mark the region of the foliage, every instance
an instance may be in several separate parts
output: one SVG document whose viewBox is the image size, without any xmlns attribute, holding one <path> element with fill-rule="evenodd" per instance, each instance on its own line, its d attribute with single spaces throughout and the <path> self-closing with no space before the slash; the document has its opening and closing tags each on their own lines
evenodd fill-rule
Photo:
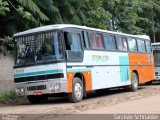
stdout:
<svg viewBox="0 0 160 120">
<path fill-rule="evenodd" d="M 15 92 L 14 91 L 10 91 L 10 92 L 2 94 L 1 92 L 0 97 L 0 103 L 9 104 L 16 104 L 19 103 L 17 104 L 23 103 L 27 103 L 27 98 L 22 96 L 17 96 Z"/>
<path fill-rule="evenodd" d="M 103 0 L 90 0 L 87 4 L 87 6 L 88 10 L 87 8 L 88 13 L 85 15 L 90 17 L 87 18 L 87 23 L 85 23 L 89 26 L 103 29 L 109 29 L 111 16 L 110 12 L 105 10 L 103 7 Z"/>
<path fill-rule="evenodd" d="M 68 24 L 75 24 L 82 25 L 99 28 L 128 33 L 131 34 L 146 34 L 151 37 L 152 41 L 160 39 L 160 0 L 0 0 L 0 36 L 1 40 L 0 41 L 0 46 L 4 43 L 10 44 L 6 38 L 6 36 L 11 37 L 14 35 L 12 34 L 22 31 L 36 27 L 51 24 L 59 24 L 63 23 Z"/>
</svg>

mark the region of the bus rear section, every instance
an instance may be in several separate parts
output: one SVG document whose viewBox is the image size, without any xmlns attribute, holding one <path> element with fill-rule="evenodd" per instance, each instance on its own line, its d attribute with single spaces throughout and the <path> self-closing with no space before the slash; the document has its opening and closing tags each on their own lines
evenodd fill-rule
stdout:
<svg viewBox="0 0 160 120">
<path fill-rule="evenodd" d="M 160 80 L 160 43 L 152 43 L 153 54 L 154 56 L 154 60 L 155 74 L 155 80 Z"/>
<path fill-rule="evenodd" d="M 139 84 L 143 84 L 154 80 L 154 62 L 153 55 L 151 49 L 151 45 L 150 40 L 144 40 L 137 38 L 133 38 L 132 40 L 132 45 L 138 46 L 136 48 L 132 49 L 130 49 L 130 54 L 129 52 L 130 60 L 130 67 L 131 71 L 133 71 L 137 72 L 139 79 Z M 127 42 L 130 44 L 131 44 L 131 43 Z M 133 42 L 134 41 L 136 42 Z"/>
</svg>

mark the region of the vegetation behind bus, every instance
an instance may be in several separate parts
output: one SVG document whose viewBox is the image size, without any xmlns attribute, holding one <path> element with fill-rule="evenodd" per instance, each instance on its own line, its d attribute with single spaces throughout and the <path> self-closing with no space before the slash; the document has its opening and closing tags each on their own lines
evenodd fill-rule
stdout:
<svg viewBox="0 0 160 120">
<path fill-rule="evenodd" d="M 0 0 L 0 25 L 1 23 L 0 30 L 0 45 L 5 45 L 11 51 L 13 47 L 12 42 L 5 38 L 7 36 L 12 37 L 14 33 L 15 33 L 36 27 L 44 25 L 62 23 L 69 23 L 89 26 L 98 28 L 124 32 L 131 34 L 146 34 L 150 36 L 152 40 L 160 38 L 160 33 L 159 35 L 160 29 L 160 18 L 159 14 L 160 8 L 160 0 L 134 0 L 130 1 L 126 0 L 72 0 L 64 0 L 62 3 L 57 0 L 47 0 L 49 1 L 33 0 L 26 1 L 20 0 Z"/>
</svg>

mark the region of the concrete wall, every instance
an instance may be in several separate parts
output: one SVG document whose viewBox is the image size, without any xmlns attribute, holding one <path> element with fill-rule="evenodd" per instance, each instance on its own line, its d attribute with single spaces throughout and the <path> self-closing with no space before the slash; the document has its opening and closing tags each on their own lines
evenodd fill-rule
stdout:
<svg viewBox="0 0 160 120">
<path fill-rule="evenodd" d="M 14 62 L 14 58 L 13 54 L 7 53 L 7 54 L 5 57 L 4 55 L 0 53 L 0 93 L 3 93 L 11 90 L 14 89 L 14 84 L 13 80 L 14 80 L 13 68 Z"/>
</svg>

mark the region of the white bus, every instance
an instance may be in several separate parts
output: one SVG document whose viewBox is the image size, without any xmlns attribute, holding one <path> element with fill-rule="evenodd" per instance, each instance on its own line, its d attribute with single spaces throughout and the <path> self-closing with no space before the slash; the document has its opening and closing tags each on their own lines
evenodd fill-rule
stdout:
<svg viewBox="0 0 160 120">
<path fill-rule="evenodd" d="M 153 54 L 154 56 L 155 70 L 155 80 L 160 80 L 160 43 L 152 43 Z"/>
<path fill-rule="evenodd" d="M 136 91 L 139 85 L 154 79 L 154 65 L 153 58 L 151 50 L 150 40 L 148 36 L 138 36 L 121 33 L 114 32 L 87 27 L 83 26 L 71 25 L 59 24 L 61 25 L 53 25 L 45 26 L 33 29 L 18 33 L 14 35 L 15 45 L 15 64 L 14 69 L 15 79 L 14 77 L 16 93 L 19 95 L 26 95 L 31 103 L 36 103 L 48 98 L 48 96 L 59 94 L 67 94 L 71 102 L 80 102 L 85 94 L 89 91 L 110 88 L 124 86 L 129 86 L 132 91 Z"/>
</svg>

